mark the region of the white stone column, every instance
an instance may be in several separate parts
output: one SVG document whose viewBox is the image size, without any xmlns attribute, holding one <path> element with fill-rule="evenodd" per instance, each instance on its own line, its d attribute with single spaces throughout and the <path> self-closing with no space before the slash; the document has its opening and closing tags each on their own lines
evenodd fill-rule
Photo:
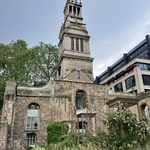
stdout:
<svg viewBox="0 0 150 150">
<path fill-rule="evenodd" d="M 90 43 L 88 39 L 87 44 L 88 49 L 87 49 L 89 53 L 90 51 Z"/>
<path fill-rule="evenodd" d="M 137 93 L 145 92 L 144 91 L 144 89 L 142 76 L 141 71 L 139 66 L 138 66 L 134 68 L 134 72 L 136 83 Z"/>
<path fill-rule="evenodd" d="M 85 39 L 83 39 L 83 51 L 85 51 L 86 53 L 87 49 L 86 43 L 87 43 Z"/>
<path fill-rule="evenodd" d="M 79 37 L 79 44 L 78 42 L 79 46 L 79 51 L 81 51 L 81 39 Z"/>
</svg>

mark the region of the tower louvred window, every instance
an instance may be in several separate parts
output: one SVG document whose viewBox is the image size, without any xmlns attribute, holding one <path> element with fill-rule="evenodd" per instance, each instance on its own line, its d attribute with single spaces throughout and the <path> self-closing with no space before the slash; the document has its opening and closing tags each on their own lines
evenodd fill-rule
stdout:
<svg viewBox="0 0 150 150">
<path fill-rule="evenodd" d="M 74 39 L 75 38 L 71 37 L 71 50 L 74 50 Z"/>
<path fill-rule="evenodd" d="M 78 52 L 79 48 L 79 40 L 80 39 L 76 38 L 76 49 Z"/>
</svg>

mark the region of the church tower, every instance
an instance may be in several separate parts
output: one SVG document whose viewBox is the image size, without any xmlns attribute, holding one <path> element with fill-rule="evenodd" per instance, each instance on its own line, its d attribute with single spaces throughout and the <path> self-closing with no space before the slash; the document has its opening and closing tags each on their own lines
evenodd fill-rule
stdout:
<svg viewBox="0 0 150 150">
<path fill-rule="evenodd" d="M 64 22 L 61 27 L 61 29 L 59 35 L 59 40 L 60 40 L 58 45 L 59 47 L 59 56 L 58 69 L 57 78 L 60 80 L 78 81 L 81 82 L 92 82 L 93 78 L 93 58 L 90 57 L 90 48 L 89 43 L 90 37 L 86 29 L 86 24 L 83 23 L 82 12 L 82 4 L 80 1 L 78 4 L 77 0 L 67 0 L 64 10 Z"/>
</svg>

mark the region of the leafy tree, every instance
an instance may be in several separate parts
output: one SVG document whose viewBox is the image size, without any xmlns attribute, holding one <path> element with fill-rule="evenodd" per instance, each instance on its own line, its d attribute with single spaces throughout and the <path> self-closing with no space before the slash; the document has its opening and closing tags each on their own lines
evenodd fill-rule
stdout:
<svg viewBox="0 0 150 150">
<path fill-rule="evenodd" d="M 34 61 L 34 65 L 35 65 L 33 68 L 33 77 L 35 80 L 34 84 L 37 85 L 40 83 L 44 83 L 43 84 L 51 79 L 55 79 L 56 78 L 56 74 L 57 72 L 56 67 L 58 60 L 58 50 L 56 46 L 52 46 L 51 44 L 46 44 L 42 42 L 41 41 L 39 46 L 36 46 L 32 49 L 35 56 L 36 56 L 34 60 L 32 61 Z"/>
<path fill-rule="evenodd" d="M 0 110 L 2 106 L 2 105 L 6 81 L 10 79 L 10 78 L 14 78 L 17 84 L 17 85 L 34 86 L 40 86 L 44 84 L 51 79 L 55 79 L 56 77 L 56 65 L 58 61 L 58 50 L 56 46 L 51 46 L 53 45 L 42 43 L 42 41 L 39 45 L 29 49 L 27 43 L 23 40 L 16 40 L 18 41 L 13 41 L 9 44 L 3 45 L 5 44 L 0 43 L 0 52 L 1 50 L 0 57 Z"/>
</svg>

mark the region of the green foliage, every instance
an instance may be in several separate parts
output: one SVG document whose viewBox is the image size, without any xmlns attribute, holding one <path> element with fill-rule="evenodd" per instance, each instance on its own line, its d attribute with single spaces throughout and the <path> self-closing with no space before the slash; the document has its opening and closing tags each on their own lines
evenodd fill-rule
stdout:
<svg viewBox="0 0 150 150">
<path fill-rule="evenodd" d="M 144 117 L 143 117 L 139 120 L 137 120 L 136 116 L 129 110 L 124 107 L 122 107 L 122 113 L 120 114 L 117 112 L 110 114 L 108 114 L 107 118 L 108 119 L 104 121 L 104 123 L 107 127 L 108 130 L 109 131 L 104 134 L 103 139 L 104 139 L 102 143 L 103 148 L 107 148 L 109 150 L 116 149 L 114 150 L 123 149 L 127 149 L 129 150 L 134 148 L 138 146 L 145 147 L 146 144 L 149 139 L 149 133 L 147 129 L 147 119 Z"/>
<path fill-rule="evenodd" d="M 78 142 L 78 136 L 76 133 L 72 133 L 72 132 L 68 133 L 68 126 L 64 126 L 59 122 L 52 122 L 48 127 L 48 133 L 50 133 L 48 139 L 50 140 L 48 146 L 46 146 L 44 150 L 75 150 L 128 150 L 135 150 L 150 149 L 150 135 L 147 127 L 148 121 L 143 115 L 139 121 L 134 113 L 122 106 L 122 111 L 120 115 L 118 112 L 116 112 L 107 115 L 107 119 L 104 122 L 107 128 L 107 131 L 99 131 L 96 136 L 92 136 L 91 134 L 86 134 L 84 143 L 80 144 L 76 143 Z M 62 132 L 66 127 L 67 134 L 63 134 L 63 132 Z M 37 148 L 37 150 L 40 150 L 40 148 Z"/>
<path fill-rule="evenodd" d="M 53 143 L 58 143 L 59 139 L 62 134 L 62 123 L 60 122 L 52 122 L 48 125 L 47 130 L 47 140 L 48 144 Z"/>
<path fill-rule="evenodd" d="M 48 125 L 47 130 L 47 142 L 48 144 L 53 143 L 58 143 L 60 141 L 60 137 L 65 134 L 67 133 L 69 128 L 68 129 L 67 125 L 64 125 L 60 122 L 54 122 L 56 121 L 52 122 Z M 63 129 L 65 129 L 65 131 L 63 134 Z"/>
<path fill-rule="evenodd" d="M 46 82 L 50 80 L 50 79 L 54 79 L 56 78 L 56 74 L 57 72 L 56 67 L 58 60 L 58 48 L 55 46 L 50 45 L 52 44 L 46 44 L 42 42 L 38 43 L 41 45 L 37 46 L 36 46 L 32 48 L 32 50 L 35 56 L 36 56 L 34 60 L 34 63 L 35 65 L 33 69 L 34 74 L 34 78 L 38 80 L 34 80 L 37 82 L 39 81 Z"/>
<path fill-rule="evenodd" d="M 41 86 L 45 84 L 51 79 L 55 79 L 56 77 L 56 65 L 58 61 L 58 51 L 57 47 L 47 44 L 41 42 L 39 45 L 29 49 L 27 43 L 23 40 L 16 40 L 18 41 L 13 41 L 9 44 L 3 45 L 5 44 L 0 43 L 0 52 L 1 50 L 0 57 L 0 109 L 1 109 L 4 96 L 5 84 L 5 82 L 9 80 L 10 78 L 14 78 L 17 84 L 17 85 L 30 86 Z"/>
<path fill-rule="evenodd" d="M 69 147 L 73 147 L 77 145 L 77 138 L 78 140 L 77 134 L 70 132 L 70 133 L 63 135 L 60 137 L 58 145 L 62 148 Z"/>
</svg>

